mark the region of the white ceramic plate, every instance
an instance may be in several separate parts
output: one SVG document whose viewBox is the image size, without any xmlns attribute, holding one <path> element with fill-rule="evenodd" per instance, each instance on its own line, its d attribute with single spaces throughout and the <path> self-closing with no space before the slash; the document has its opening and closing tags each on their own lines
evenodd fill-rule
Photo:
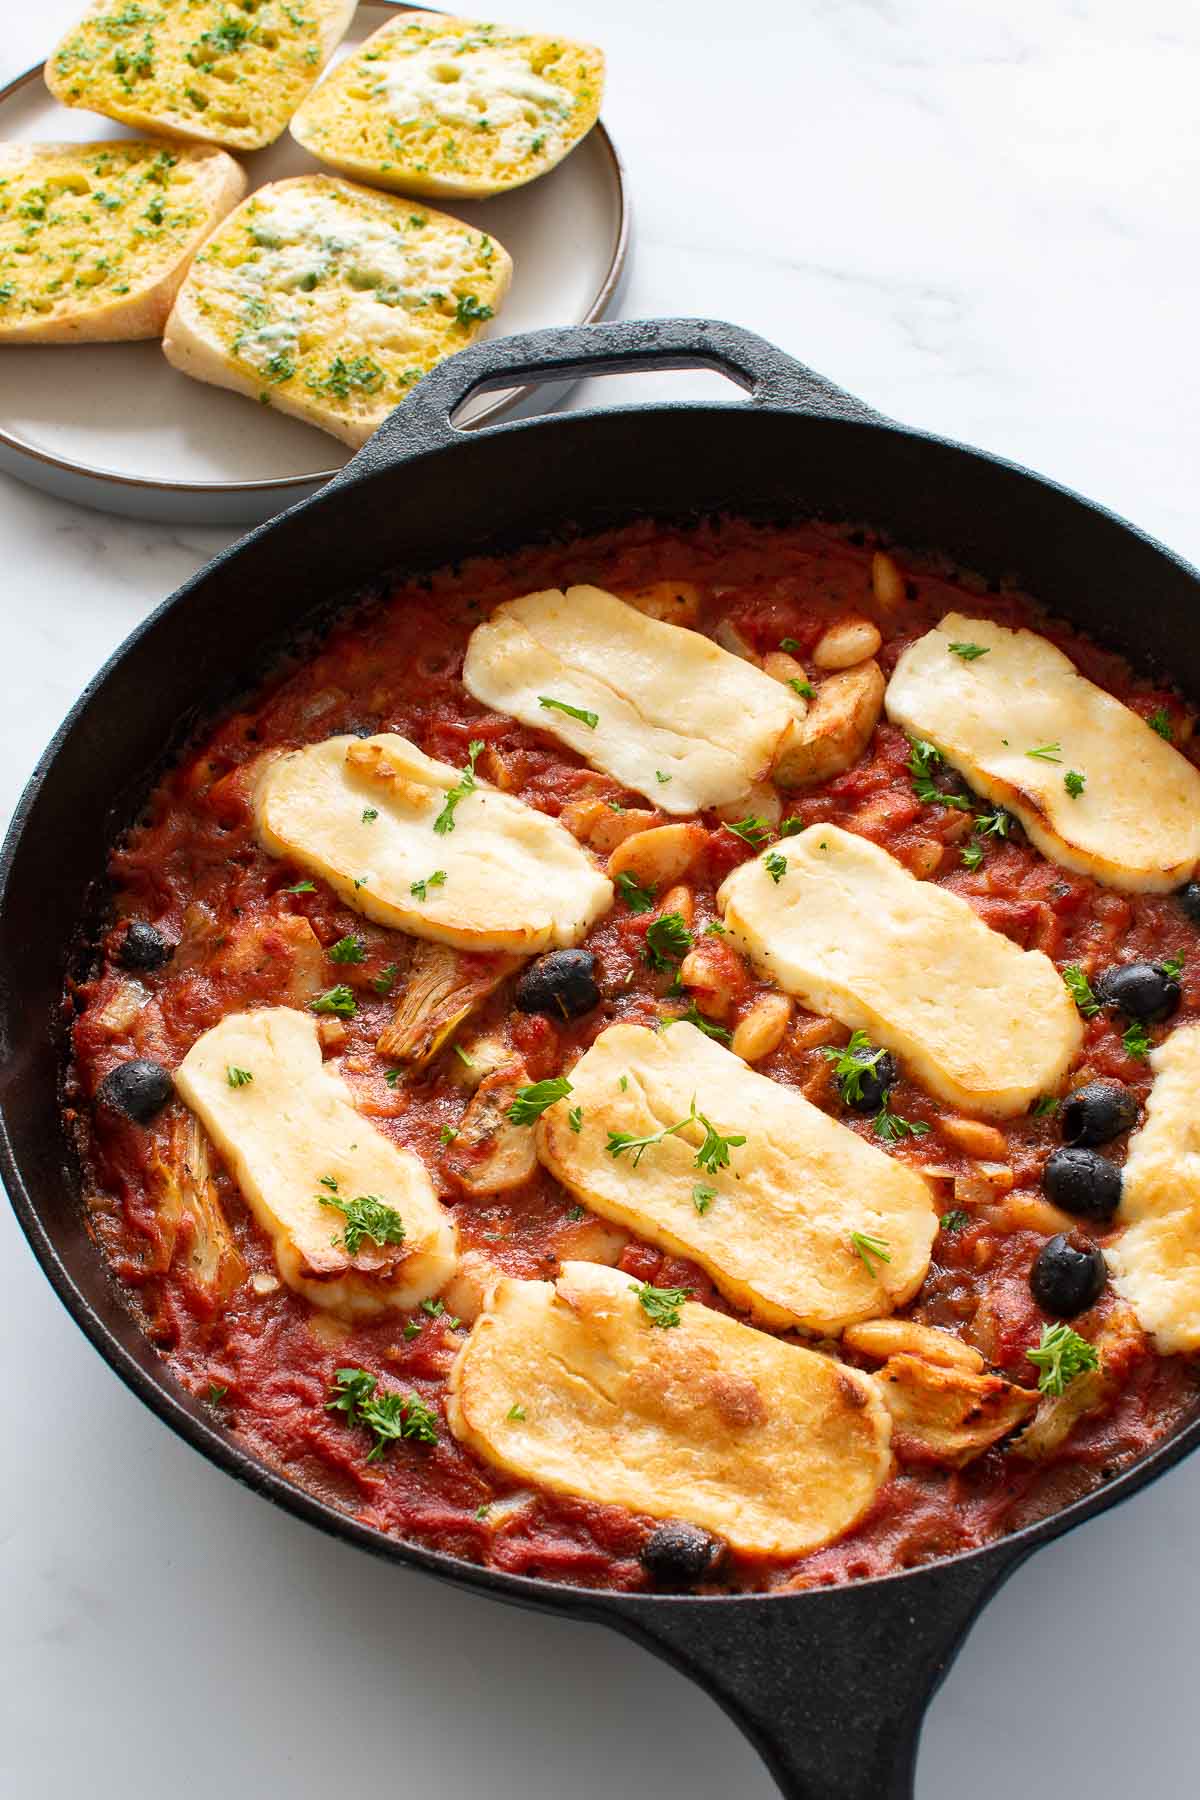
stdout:
<svg viewBox="0 0 1200 1800">
<path fill-rule="evenodd" d="M 189 379 L 168 365 L 156 340 L 141 343 L 68 347 L 0 347 L 0 468 L 55 494 L 99 509 L 162 521 L 245 524 L 265 519 L 315 490 L 349 459 L 350 451 L 322 432 L 254 405 L 245 398 Z M 526 187 L 484 202 L 438 204 L 498 237 L 514 257 L 514 279 L 496 328 L 505 334 L 599 319 L 613 307 L 623 269 L 629 226 L 622 163 L 601 124 L 555 170 Z M 135 135 L 98 115 L 59 106 L 46 89 L 39 66 L 0 91 L 0 139 L 11 141 L 78 141 Z M 320 167 L 286 134 L 267 150 L 241 157 L 253 187 Z M 532 386 L 479 396 L 464 408 L 459 424 L 545 409 Z M 362 3 L 335 62 L 395 13 L 413 7 Z"/>
</svg>

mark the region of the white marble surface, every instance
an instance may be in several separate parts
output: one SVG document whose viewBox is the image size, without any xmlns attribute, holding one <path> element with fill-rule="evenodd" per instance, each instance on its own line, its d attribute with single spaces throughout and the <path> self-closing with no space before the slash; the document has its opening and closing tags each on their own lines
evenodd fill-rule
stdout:
<svg viewBox="0 0 1200 1800">
<path fill-rule="evenodd" d="M 1200 159 L 1200 15 L 1184 0 L 763 0 L 754 8 L 713 0 L 543 0 L 520 16 L 603 40 L 612 59 L 609 122 L 629 159 L 639 232 L 627 314 L 704 312 L 753 326 L 890 413 L 1010 455 L 1098 497 L 1199 561 L 1200 269 L 1194 226 Z M 157 1796 L 481 1792 L 498 1800 L 607 1800 L 612 1791 L 768 1800 L 772 1784 L 729 1723 L 681 1679 L 604 1632 L 504 1610 L 376 1563 L 320 1537 L 237 1488 L 185 1448 L 119 1386 L 61 1311 L 6 1214 L 0 1214 L 0 1791 L 16 1800 L 157 1800 Z M 1043 1554 L 1016 1577 L 978 1626 L 929 1715 L 918 1787 L 922 1800 L 1044 1795 L 1085 1786 L 1092 1800 L 1190 1793 L 1193 1621 L 1200 1602 L 1200 1462 Z M 224 541 L 219 532 L 159 529 L 74 510 L 0 476 L 0 600 L 7 704 L 0 710 L 0 800 L 10 803 L 63 711 L 96 665 L 145 611 Z M 0 80 L 34 60 L 77 9 L 71 0 L 1 0 Z M 673 375 L 605 383 L 602 395 L 709 392 L 715 377 Z"/>
</svg>

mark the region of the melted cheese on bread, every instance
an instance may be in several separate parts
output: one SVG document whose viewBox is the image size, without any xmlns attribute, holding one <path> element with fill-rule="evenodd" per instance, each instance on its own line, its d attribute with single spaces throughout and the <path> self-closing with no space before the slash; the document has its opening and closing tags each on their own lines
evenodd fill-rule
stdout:
<svg viewBox="0 0 1200 1800">
<path fill-rule="evenodd" d="M 784 740 L 804 722 L 806 704 L 798 695 L 699 633 L 655 619 L 600 588 L 581 586 L 533 593 L 502 604 L 472 633 L 463 670 L 464 685 L 480 701 L 560 740 L 592 764 L 648 798 L 665 812 L 682 815 L 743 800 L 755 782 L 767 775 Z M 594 725 L 561 709 L 564 705 L 595 716 Z"/>
<path fill-rule="evenodd" d="M 829 1014 L 901 1056 L 911 1074 L 938 1096 L 964 1111 L 1006 1117 L 1024 1112 L 1039 1094 L 1055 1090 L 1082 1041 L 1081 1020 L 1052 962 L 1039 951 L 1025 951 L 983 923 L 964 899 L 942 887 L 914 878 L 895 858 L 867 839 L 830 825 L 813 825 L 731 872 L 716 896 L 728 931 L 762 974 L 815 1012 Z M 777 881 L 765 865 L 765 855 L 782 856 L 787 866 Z"/>
<path fill-rule="evenodd" d="M 1122 1197 L 1117 1222 L 1126 1228 L 1105 1250 L 1118 1293 L 1132 1306 L 1143 1329 L 1153 1335 L 1158 1351 L 1165 1355 L 1200 1351 L 1200 1117 L 1195 1100 L 1200 1086 L 1200 1025 L 1179 1027 L 1151 1053 L 1150 1064 L 1155 1076 L 1141 1129 L 1132 1137 L 1123 1176 Z"/>
<path fill-rule="evenodd" d="M 287 1007 L 231 1014 L 197 1040 L 175 1073 L 176 1089 L 204 1126 L 261 1227 L 271 1237 L 279 1273 L 287 1284 L 318 1306 L 355 1318 L 411 1307 L 440 1291 L 453 1274 L 456 1261 L 455 1231 L 418 1156 L 388 1140 L 358 1109 L 344 1081 L 322 1058 L 316 1019 Z M 379 1246 L 368 1236 L 351 1256 L 342 1242 L 346 1216 L 328 1202 L 334 1198 L 375 1197 L 399 1214 L 405 1231 L 402 1243 Z"/>
<path fill-rule="evenodd" d="M 683 1303 L 677 1326 L 653 1325 L 628 1274 L 599 1265 L 568 1262 L 556 1284 L 506 1279 L 495 1285 L 451 1371 L 447 1416 L 454 1435 L 493 1466 L 550 1490 L 663 1518 L 682 1518 L 724 1537 L 735 1549 L 751 1555 L 800 1556 L 840 1536 L 861 1518 L 890 1472 L 890 1419 L 872 1379 L 821 1354 L 785 1343 L 698 1304 Z"/>
<path fill-rule="evenodd" d="M 727 1298 L 764 1323 L 822 1333 L 889 1312 L 913 1295 L 925 1275 L 937 1226 L 930 1191 L 921 1177 L 809 1103 L 800 1093 L 751 1070 L 742 1060 L 685 1021 L 660 1031 L 619 1023 L 604 1030 L 570 1073 L 570 1106 L 581 1111 L 580 1130 L 572 1130 L 566 1105 L 550 1107 L 538 1124 L 538 1153 L 545 1166 L 594 1211 L 704 1268 Z M 711 1173 L 695 1161 L 705 1133 L 700 1123 L 650 1144 L 635 1162 L 636 1149 L 611 1154 L 611 1133 L 622 1132 L 641 1140 L 688 1116 L 693 1105 L 723 1136 L 744 1135 L 746 1143 L 729 1150 L 729 1166 Z M 885 1239 L 890 1259 L 869 1269 L 851 1238 L 854 1233 Z"/>
<path fill-rule="evenodd" d="M 1170 891 L 1191 876 L 1200 860 L 1200 772 L 1128 707 L 1081 675 L 1067 656 L 1041 635 L 954 613 L 903 652 L 886 691 L 887 715 L 916 737 L 932 742 L 978 793 L 1015 813 L 1036 847 L 1052 861 L 1111 886 L 1130 891 Z M 953 643 L 977 645 L 987 653 L 967 660 L 950 650 Z M 1073 796 L 1063 778 L 1071 771 L 1085 779 L 1083 789 Z"/>
<path fill-rule="evenodd" d="M 554 819 L 478 780 L 451 808 L 451 828 L 439 833 L 434 823 L 446 814 L 449 794 L 463 785 L 463 771 L 429 758 L 403 737 L 386 733 L 372 738 L 337 737 L 269 761 L 255 791 L 259 839 L 270 854 L 285 857 L 331 883 L 348 906 L 378 923 L 466 951 L 531 953 L 576 944 L 613 901 L 612 885 L 568 831 Z"/>
</svg>

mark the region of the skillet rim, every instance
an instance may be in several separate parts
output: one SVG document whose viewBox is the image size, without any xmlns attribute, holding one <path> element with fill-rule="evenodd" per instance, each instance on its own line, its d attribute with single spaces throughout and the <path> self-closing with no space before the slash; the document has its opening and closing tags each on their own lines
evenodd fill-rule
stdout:
<svg viewBox="0 0 1200 1800">
<path fill-rule="evenodd" d="M 176 1388 L 164 1361 L 153 1375 L 126 1349 L 72 1278 L 24 1180 L 10 1138 L 6 1097 L 0 1094 L 0 1175 L 26 1240 L 59 1299 L 80 1329 L 129 1390 L 196 1451 L 254 1492 L 315 1527 L 375 1555 L 509 1603 L 653 1631 L 653 1614 L 754 1608 L 826 1600 L 831 1611 L 846 1594 L 888 1590 L 946 1575 L 996 1583 L 1036 1549 L 1139 1492 L 1200 1446 L 1200 1403 L 1194 1415 L 1105 1484 L 1045 1517 L 979 1547 L 916 1566 L 826 1587 L 731 1594 L 635 1592 L 578 1586 L 486 1567 L 368 1527 L 294 1483 L 209 1422 L 201 1401 Z M 84 714 L 125 659 L 216 570 L 237 559 L 245 549 L 336 496 L 343 488 L 385 477 L 395 465 L 365 463 L 222 549 L 138 622 L 90 679 L 38 759 L 14 810 L 0 850 L 0 912 L 5 905 L 14 862 L 46 778 Z M 1112 510 L 1016 462 L 934 433 L 904 426 L 853 403 L 857 410 L 816 415 L 823 427 L 880 432 L 1000 469 L 1124 532 L 1184 576 L 1200 594 L 1200 569 Z M 690 414 L 698 424 L 734 411 L 813 418 L 815 408 L 755 395 L 751 404 L 686 401 L 583 409 L 510 421 L 487 431 L 488 439 L 533 430 L 580 430 L 597 417 Z M 404 462 L 440 457 L 482 434 L 461 432 L 443 419 L 440 433 L 416 442 Z M 124 1304 L 119 1286 L 105 1267 L 116 1300 Z M 4 970 L 0 968 L 0 1003 L 5 1002 Z M 141 1333 L 151 1355 L 155 1346 Z"/>
</svg>

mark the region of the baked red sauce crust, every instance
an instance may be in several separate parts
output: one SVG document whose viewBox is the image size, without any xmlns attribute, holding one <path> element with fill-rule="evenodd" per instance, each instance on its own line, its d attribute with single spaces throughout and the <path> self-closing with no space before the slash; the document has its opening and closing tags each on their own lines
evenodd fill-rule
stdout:
<svg viewBox="0 0 1200 1800">
<path fill-rule="evenodd" d="M 483 1202 L 455 1194 L 441 1128 L 456 1126 L 468 1099 L 443 1054 L 423 1078 L 390 1084 L 375 1043 L 393 1008 L 371 985 L 394 960 L 394 937 L 341 906 L 328 888 L 288 894 L 303 872 L 258 848 L 249 809 L 246 765 L 259 754 L 357 730 L 401 732 L 432 756 L 462 766 L 470 739 L 482 739 L 517 796 L 552 815 L 582 796 L 644 809 L 648 802 L 587 768 L 549 737 L 479 708 L 459 679 L 468 633 L 497 602 L 536 589 L 588 581 L 621 592 L 661 578 L 700 584 L 708 633 L 724 618 L 761 654 L 792 638 L 803 662 L 828 623 L 852 611 L 880 625 L 886 675 L 906 645 L 954 609 L 1043 630 L 1088 675 L 1145 717 L 1164 707 L 1185 754 L 1193 754 L 1190 719 L 1177 695 L 1035 608 L 1029 599 L 902 556 L 907 600 L 886 612 L 872 598 L 870 537 L 813 524 L 782 530 L 727 519 L 684 531 L 644 524 L 602 537 L 481 560 L 394 589 L 345 617 L 311 654 L 268 682 L 249 706 L 218 723 L 155 790 L 144 817 L 110 860 L 117 922 L 103 940 L 95 977 L 71 989 L 75 1051 L 67 1089 L 94 1235 L 176 1380 L 213 1407 L 246 1447 L 289 1478 L 380 1531 L 506 1571 L 616 1590 L 646 1585 L 637 1554 L 653 1523 L 624 1511 L 538 1495 L 513 1508 L 494 1505 L 515 1487 L 456 1444 L 444 1422 L 444 1384 L 461 1338 L 446 1316 L 413 1315 L 421 1328 L 405 1337 L 402 1317 L 341 1330 L 278 1282 L 270 1249 L 227 1176 L 215 1169 L 216 1192 L 236 1245 L 217 1296 L 195 1278 L 201 1239 L 163 1180 L 182 1109 L 176 1101 L 143 1127 L 89 1107 L 102 1076 L 132 1054 L 175 1068 L 197 1037 L 231 1010 L 297 1001 L 296 919 L 306 919 L 324 947 L 353 932 L 368 948 L 363 964 L 325 967 L 303 993 L 348 981 L 359 1003 L 337 1053 L 363 1113 L 424 1160 L 458 1225 L 462 1249 L 479 1247 L 510 1275 L 552 1279 L 561 1260 L 587 1254 L 596 1226 L 544 1170 L 518 1191 Z M 902 1462 L 861 1525 L 837 1543 L 792 1564 L 727 1560 L 713 1590 L 838 1583 L 910 1567 L 987 1542 L 1086 1493 L 1134 1460 L 1192 1408 L 1199 1388 L 1189 1360 L 1160 1358 L 1136 1336 L 1122 1359 L 1117 1393 L 1040 1463 L 992 1450 L 960 1472 Z M 959 848 L 972 817 L 915 800 L 903 734 L 883 721 L 862 759 L 844 775 L 788 798 L 785 810 L 807 823 L 836 820 L 963 895 L 990 926 L 1062 963 L 1182 956 L 1184 1000 L 1176 1025 L 1200 1016 L 1200 944 L 1172 896 L 1122 895 L 1050 865 L 1022 837 L 989 838 L 980 868 L 964 868 Z M 1029 1293 L 1028 1270 L 1047 1233 L 1031 1227 L 1043 1161 L 1060 1140 L 1053 1116 L 1002 1123 L 1016 1185 L 957 1232 L 940 1231 L 928 1277 L 906 1314 L 960 1332 L 1002 1374 L 1032 1388 L 1037 1372 L 1025 1358 L 1046 1322 Z M 618 902 L 585 941 L 597 958 L 602 1005 L 573 1026 L 513 1012 L 508 982 L 478 1016 L 507 1030 L 534 1080 L 563 1071 L 613 1019 L 648 1023 L 677 1008 L 640 953 L 648 922 Z M 368 1467 L 366 1434 L 325 1409 L 335 1369 L 356 1364 L 432 1407 L 441 1421 L 437 1446 L 401 1442 Z M 868 1134 L 872 1121 L 843 1113 L 822 1044 L 846 1039 L 798 1009 L 792 1031 L 760 1068 Z M 899 1158 L 942 1171 L 946 1194 L 971 1163 L 939 1129 L 946 1110 L 902 1078 L 892 1109 L 932 1127 L 929 1137 L 889 1147 Z M 1123 1051 L 1120 1022 L 1094 1017 L 1071 1080 L 1116 1076 L 1144 1099 L 1150 1070 Z M 728 1310 L 698 1267 L 630 1239 L 619 1266 Z M 133 979 L 112 960 L 127 916 L 152 922 L 179 948 L 163 969 Z M 723 876 L 752 851 L 707 814 L 708 868 L 693 885 L 700 934 Z M 1115 1303 L 1108 1291 L 1075 1328 L 1091 1337 Z M 764 990 L 738 963 L 739 1012 Z"/>
</svg>

